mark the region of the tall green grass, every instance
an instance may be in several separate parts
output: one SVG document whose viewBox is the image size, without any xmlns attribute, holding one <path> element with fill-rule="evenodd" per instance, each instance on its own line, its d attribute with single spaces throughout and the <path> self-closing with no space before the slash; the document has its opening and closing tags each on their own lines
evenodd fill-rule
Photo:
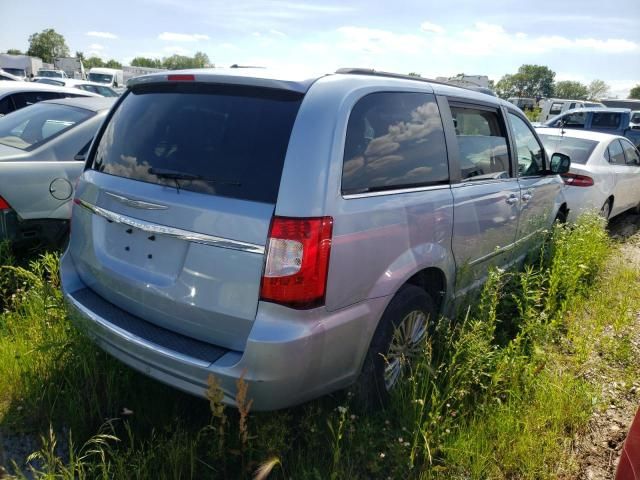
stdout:
<svg viewBox="0 0 640 480">
<path fill-rule="evenodd" d="M 617 311 L 640 307 L 640 301 L 605 297 L 608 289 L 633 275 L 622 267 L 602 269 L 613 250 L 600 219 L 587 215 L 573 228 L 558 226 L 551 232 L 543 249 L 521 272 L 491 272 L 477 305 L 456 320 L 439 319 L 419 358 L 386 411 L 366 414 L 355 409 L 348 394 L 342 392 L 283 412 L 250 413 L 248 391 L 241 412 L 220 406 L 214 383 L 210 389 L 210 403 L 181 394 L 132 371 L 106 355 L 68 323 L 59 291 L 56 256 L 44 255 L 25 268 L 12 266 L 7 254 L 0 275 L 0 292 L 11 292 L 0 318 L 0 429 L 41 432 L 44 446 L 35 455 L 39 478 L 251 478 L 406 478 L 550 478 L 570 469 L 566 443 L 585 422 L 597 402 L 595 387 L 579 375 L 583 366 L 597 347 L 624 364 L 633 360 L 623 346 L 605 339 L 605 325 Z M 63 459 L 53 445 L 62 430 L 71 432 L 70 452 Z M 586 313 L 597 308 L 607 314 L 596 322 Z M 619 329 L 629 328 L 630 322 L 620 322 Z"/>
</svg>

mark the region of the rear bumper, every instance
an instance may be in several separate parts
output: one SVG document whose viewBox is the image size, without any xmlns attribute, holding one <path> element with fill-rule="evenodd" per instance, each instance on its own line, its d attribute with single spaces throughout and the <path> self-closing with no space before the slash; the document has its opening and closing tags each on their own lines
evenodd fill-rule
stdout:
<svg viewBox="0 0 640 480">
<path fill-rule="evenodd" d="M 350 385 L 359 374 L 370 340 L 389 299 L 385 297 L 373 299 L 333 312 L 328 312 L 323 308 L 307 311 L 299 311 L 264 302 L 260 303 L 255 321 L 243 352 L 228 350 L 162 329 L 133 316 L 104 300 L 83 284 L 76 272 L 70 255 L 65 254 L 61 263 L 61 277 L 64 294 L 72 320 L 106 351 L 134 369 L 169 385 L 204 398 L 209 375 L 214 375 L 224 392 L 224 403 L 234 405 L 238 379 L 242 376 L 248 385 L 248 397 L 254 399 L 253 410 L 273 410 L 291 406 Z"/>
</svg>

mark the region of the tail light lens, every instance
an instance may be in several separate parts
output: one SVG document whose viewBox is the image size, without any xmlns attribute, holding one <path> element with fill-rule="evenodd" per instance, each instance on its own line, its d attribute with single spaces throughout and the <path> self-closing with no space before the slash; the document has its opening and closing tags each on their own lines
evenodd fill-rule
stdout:
<svg viewBox="0 0 640 480">
<path fill-rule="evenodd" d="M 324 304 L 328 267 L 331 245 L 333 221 L 332 217 L 300 218 L 274 217 L 270 229 L 266 262 L 261 288 L 261 300 L 273 302 L 300 309 L 313 308 Z"/>
<path fill-rule="evenodd" d="M 567 173 L 562 175 L 565 184 L 571 186 L 584 187 L 593 186 L 594 184 L 593 178 L 588 176 L 570 173 Z"/>
<path fill-rule="evenodd" d="M 0 211 L 4 210 L 8 210 L 11 209 L 11 208 L 7 201 L 5 200 L 0 196 Z"/>
</svg>

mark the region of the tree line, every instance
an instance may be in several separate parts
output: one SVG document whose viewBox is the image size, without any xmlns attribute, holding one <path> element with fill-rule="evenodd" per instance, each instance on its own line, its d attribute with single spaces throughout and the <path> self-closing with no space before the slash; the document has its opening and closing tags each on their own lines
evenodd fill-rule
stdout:
<svg viewBox="0 0 640 480">
<path fill-rule="evenodd" d="M 63 35 L 50 28 L 29 36 L 29 47 L 26 52 L 16 49 L 8 49 L 5 53 L 16 55 L 24 54 L 40 58 L 46 63 L 52 63 L 55 57 L 67 57 L 71 54 Z M 170 70 L 190 68 L 200 68 L 211 65 L 208 55 L 202 52 L 196 52 L 194 56 L 173 55 L 159 59 L 137 57 L 132 60 L 131 65 L 144 67 L 161 68 Z M 84 68 L 89 69 L 95 67 L 122 68 L 122 64 L 114 59 L 105 60 L 95 55 L 86 58 L 82 51 L 76 51 L 75 56 L 83 61 Z"/>
<path fill-rule="evenodd" d="M 588 85 L 581 82 L 568 80 L 555 82 L 555 72 L 546 66 L 525 64 L 521 66 L 515 74 L 506 74 L 495 84 L 494 88 L 497 95 L 503 98 L 518 97 L 524 97 L 537 99 L 554 97 L 559 98 L 582 100 L 598 100 L 607 96 L 610 90 L 609 84 L 599 79 L 592 80 Z M 629 99 L 640 99 L 640 83 L 630 90 Z"/>
</svg>

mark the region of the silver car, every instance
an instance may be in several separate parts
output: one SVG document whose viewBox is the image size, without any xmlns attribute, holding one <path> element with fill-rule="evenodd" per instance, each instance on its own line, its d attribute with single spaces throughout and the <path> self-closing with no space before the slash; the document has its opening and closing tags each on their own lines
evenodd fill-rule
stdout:
<svg viewBox="0 0 640 480">
<path fill-rule="evenodd" d="M 26 241 L 42 240 L 57 244 L 64 243 L 68 230 L 73 192 L 73 186 L 83 169 L 84 157 L 92 139 L 114 100 L 98 97 L 94 98 L 60 99 L 41 102 L 0 118 L 0 241 L 9 240 L 14 243 Z"/>
<path fill-rule="evenodd" d="M 569 158 L 559 154 L 550 163 L 534 130 L 518 107 L 491 96 L 436 82 L 355 68 L 316 78 L 272 77 L 266 70 L 215 70 L 161 73 L 133 79 L 95 138 L 74 199 L 71 240 L 60 267 L 63 289 L 74 319 L 107 351 L 135 369 L 185 391 L 204 396 L 209 375 L 216 376 L 228 403 L 233 405 L 237 379 L 243 375 L 257 410 L 287 407 L 356 383 L 365 397 L 383 401 L 402 376 L 408 362 L 438 314 L 451 312 L 467 293 L 482 284 L 490 267 L 514 265 L 540 238 L 541 231 L 567 214 L 560 175 L 569 169 Z"/>
</svg>

